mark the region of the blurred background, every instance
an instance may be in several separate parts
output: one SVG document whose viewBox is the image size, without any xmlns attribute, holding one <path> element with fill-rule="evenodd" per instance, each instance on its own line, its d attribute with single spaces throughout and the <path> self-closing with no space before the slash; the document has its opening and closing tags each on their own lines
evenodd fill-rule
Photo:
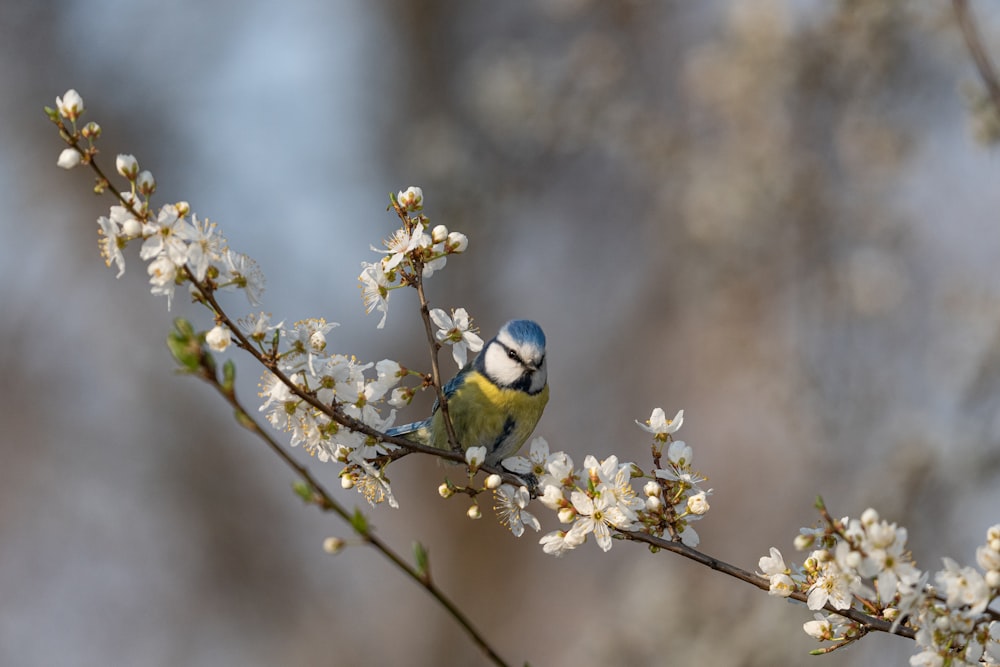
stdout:
<svg viewBox="0 0 1000 667">
<path fill-rule="evenodd" d="M 220 224 L 232 247 L 255 257 L 269 279 L 263 308 L 286 322 L 320 316 L 342 323 L 328 338 L 336 351 L 424 367 L 414 294 L 394 294 L 386 330 L 364 312 L 356 280 L 361 263 L 394 227 L 386 193 L 420 184 L 431 220 L 468 234 L 471 248 L 428 283 L 435 306 L 468 308 L 487 337 L 510 317 L 535 318 L 548 333 L 552 399 L 536 433 L 573 456 L 616 454 L 649 467 L 648 438 L 634 425 L 656 407 L 687 411 L 682 436 L 714 490 L 711 513 L 697 525 L 705 552 L 751 570 L 772 545 L 799 561 L 791 542 L 799 527 L 815 523 L 814 497 L 822 493 L 834 515 L 859 515 L 868 505 L 907 527 L 918 565 L 936 571 L 944 554 L 969 564 L 988 527 L 1000 520 L 1000 172 L 994 127 L 948 2 L 762 0 L 746 2 L 360 0 L 226 3 L 37 0 L 0 8 L 0 198 L 0 370 L 0 665 L 155 665 L 480 664 L 482 655 L 428 596 L 364 547 L 327 556 L 321 541 L 350 530 L 294 497 L 290 472 L 236 425 L 224 404 L 196 380 L 176 375 L 163 341 L 176 314 L 212 326 L 200 308 L 150 296 L 144 266 L 130 247 L 122 280 L 100 261 L 95 221 L 111 203 L 90 193 L 90 173 L 56 168 L 62 144 L 41 109 L 73 86 L 103 129 L 102 161 L 128 151 L 157 177 L 159 203 L 183 199 Z M 800 630 L 812 613 L 673 556 L 622 543 L 603 555 L 592 542 L 558 560 L 544 555 L 532 533 L 518 541 L 492 519 L 470 522 L 462 499 L 440 500 L 435 489 L 448 471 L 429 461 L 404 460 L 391 471 L 400 510 L 364 508 L 385 539 L 406 554 L 416 539 L 428 546 L 435 578 L 512 663 L 569 664 L 853 665 L 906 664 L 914 643 L 880 634 L 822 659 L 806 657 L 817 644 Z M 972 5 L 985 42 L 1000 57 L 1000 8 L 980 1 Z M 337 467 L 307 461 L 349 507 L 364 500 L 337 487 Z M 253 406 L 259 369 L 239 358 L 242 397 Z M 235 315 L 249 310 L 238 294 L 225 302 Z M 542 510 L 543 533 L 556 527 Z"/>
</svg>

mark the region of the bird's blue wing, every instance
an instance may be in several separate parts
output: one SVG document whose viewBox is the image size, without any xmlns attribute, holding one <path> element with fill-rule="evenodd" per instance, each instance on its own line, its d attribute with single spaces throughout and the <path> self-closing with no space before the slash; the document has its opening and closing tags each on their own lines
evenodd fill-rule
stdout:
<svg viewBox="0 0 1000 667">
<path fill-rule="evenodd" d="M 424 420 L 394 427 L 385 431 L 386 434 L 392 436 L 405 436 L 410 435 L 424 428 L 429 428 L 432 420 L 429 418 Z"/>
<path fill-rule="evenodd" d="M 472 369 L 473 365 L 469 363 L 460 370 L 452 379 L 447 382 L 443 388 L 443 392 L 446 398 L 450 399 L 461 385 L 464 383 L 466 377 Z M 439 402 L 435 401 L 434 410 L 436 410 Z"/>
<path fill-rule="evenodd" d="M 422 429 L 429 429 L 434 415 L 438 410 L 440 402 L 435 398 L 431 412 L 431 417 L 424 420 L 403 425 L 392 428 L 386 431 L 386 434 L 394 436 L 405 436 L 410 435 Z M 444 385 L 443 390 L 446 399 L 450 399 L 462 385 L 465 381 L 466 377 L 473 368 L 475 363 L 480 358 L 478 354 L 473 360 L 468 363 L 450 380 Z"/>
<path fill-rule="evenodd" d="M 464 384 L 466 376 L 470 373 L 473 368 L 478 356 L 468 363 L 450 380 L 444 385 L 443 390 L 445 398 L 450 400 L 459 388 Z M 435 398 L 431 412 L 432 416 L 436 413 L 440 405 L 440 401 Z"/>
</svg>

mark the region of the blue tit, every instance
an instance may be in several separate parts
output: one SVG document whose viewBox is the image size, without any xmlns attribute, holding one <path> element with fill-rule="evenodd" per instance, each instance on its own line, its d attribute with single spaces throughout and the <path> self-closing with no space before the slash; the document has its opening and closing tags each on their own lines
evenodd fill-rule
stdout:
<svg viewBox="0 0 1000 667">
<path fill-rule="evenodd" d="M 517 452 L 533 431 L 548 401 L 545 335 L 538 324 L 529 320 L 513 320 L 506 323 L 495 337 L 487 342 L 482 349 L 443 389 L 456 437 L 464 450 L 470 447 L 485 446 L 487 453 L 485 458 L 486 464 L 495 464 Z M 437 400 L 428 419 L 387 430 L 389 435 L 406 437 L 418 443 L 446 450 L 450 449 L 447 430 Z"/>
</svg>

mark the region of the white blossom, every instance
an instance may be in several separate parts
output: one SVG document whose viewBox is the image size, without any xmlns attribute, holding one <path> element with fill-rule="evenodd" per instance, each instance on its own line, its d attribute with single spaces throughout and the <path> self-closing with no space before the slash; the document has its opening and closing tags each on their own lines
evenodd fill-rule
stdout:
<svg viewBox="0 0 1000 667">
<path fill-rule="evenodd" d="M 676 415 L 670 420 L 666 419 L 665 413 L 662 408 L 655 408 L 652 412 L 650 418 L 644 423 L 635 420 L 637 425 L 648 432 L 653 434 L 659 439 L 665 439 L 666 435 L 671 435 L 677 431 L 682 426 L 684 411 L 682 410 L 678 411 Z"/>
<path fill-rule="evenodd" d="M 477 447 L 469 447 L 465 453 L 465 457 L 467 464 L 472 472 L 475 472 L 482 465 L 485 460 L 487 449 L 485 446 L 479 446 Z"/>
<path fill-rule="evenodd" d="M 396 200 L 404 210 L 410 212 L 422 210 L 423 200 L 423 195 L 421 187 L 411 186 L 404 191 L 398 191 Z"/>
<path fill-rule="evenodd" d="M 560 557 L 567 551 L 574 549 L 585 541 L 586 536 L 575 533 L 572 531 L 554 531 L 549 533 L 542 537 L 539 541 L 543 548 L 544 553 Z"/>
<path fill-rule="evenodd" d="M 378 310 L 382 316 L 376 328 L 384 328 L 387 316 L 389 291 L 390 283 L 383 262 L 363 263 L 363 270 L 359 276 L 359 280 L 366 311 L 369 315 L 373 310 Z"/>
<path fill-rule="evenodd" d="M 788 597 L 795 589 L 795 583 L 791 578 L 787 567 L 780 552 L 777 548 L 771 547 L 769 556 L 760 557 L 758 565 L 762 575 L 768 577 L 770 581 L 769 595 Z"/>
<path fill-rule="evenodd" d="M 80 116 L 85 110 L 84 104 L 82 98 L 75 89 L 70 89 L 62 96 L 57 96 L 56 101 L 56 106 L 60 115 L 69 120 L 74 120 Z"/>
<path fill-rule="evenodd" d="M 455 309 L 450 317 L 444 310 L 436 308 L 430 311 L 430 317 L 432 321 L 438 328 L 435 336 L 438 341 L 452 345 L 452 356 L 459 368 L 465 367 L 468 351 L 477 352 L 483 348 L 483 341 L 476 333 L 471 324 L 471 319 L 464 308 Z"/>
<path fill-rule="evenodd" d="M 74 148 L 67 148 L 62 150 L 57 161 L 57 165 L 61 168 L 69 170 L 79 165 L 82 161 L 82 157 L 79 151 Z"/>
<path fill-rule="evenodd" d="M 530 498 L 527 488 L 523 486 L 518 487 L 508 484 L 503 484 L 495 492 L 494 496 L 498 504 L 495 508 L 502 524 L 506 525 L 517 538 L 523 534 L 525 525 L 533 528 L 536 532 L 540 530 L 540 525 L 536 517 L 526 511 Z"/>
<path fill-rule="evenodd" d="M 119 154 L 116 158 L 116 169 L 120 175 L 131 181 L 136 179 L 139 172 L 139 166 L 137 160 L 133 155 L 125 154 Z"/>
<path fill-rule="evenodd" d="M 226 350 L 231 343 L 231 333 L 228 328 L 221 325 L 217 325 L 206 334 L 206 344 L 213 350 L 217 352 L 222 352 Z"/>
</svg>

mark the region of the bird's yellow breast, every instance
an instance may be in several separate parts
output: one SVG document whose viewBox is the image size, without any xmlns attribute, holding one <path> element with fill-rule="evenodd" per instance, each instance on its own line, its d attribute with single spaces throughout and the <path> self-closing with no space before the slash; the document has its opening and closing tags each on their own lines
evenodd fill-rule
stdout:
<svg viewBox="0 0 1000 667">
<path fill-rule="evenodd" d="M 547 385 L 534 396 L 523 391 L 499 387 L 476 370 L 469 372 L 464 382 L 448 400 L 448 410 L 458 439 L 463 448 L 482 446 L 487 447 L 487 461 L 493 463 L 514 454 L 532 433 L 548 401 L 549 389 Z M 447 434 L 440 409 L 434 415 L 431 426 L 433 447 L 449 449 Z"/>
</svg>

